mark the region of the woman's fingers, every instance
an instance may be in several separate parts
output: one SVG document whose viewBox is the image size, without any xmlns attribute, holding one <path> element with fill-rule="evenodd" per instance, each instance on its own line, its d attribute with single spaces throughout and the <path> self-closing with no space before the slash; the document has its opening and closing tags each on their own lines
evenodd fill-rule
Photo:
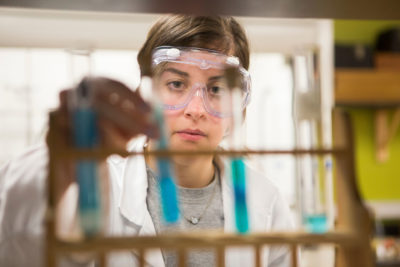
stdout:
<svg viewBox="0 0 400 267">
<path fill-rule="evenodd" d="M 110 122 L 110 125 L 118 128 L 124 133 L 131 137 L 140 134 L 145 134 L 151 137 L 155 137 L 156 129 L 155 125 L 152 124 L 150 111 L 145 110 L 136 106 L 131 100 L 126 99 L 122 99 L 118 101 L 112 100 L 107 99 L 110 98 L 116 98 L 116 95 L 112 96 L 101 96 L 97 98 L 95 105 L 96 110 L 99 114 L 102 119 Z M 114 91 L 113 94 L 116 94 Z"/>
<path fill-rule="evenodd" d="M 98 125 L 103 144 L 109 146 L 115 146 L 121 148 L 132 138 L 140 134 L 144 134 L 150 137 L 154 138 L 158 136 L 158 130 L 156 125 L 151 121 L 151 108 L 141 97 L 138 93 L 132 90 L 122 83 L 117 81 L 102 77 L 90 77 L 83 80 L 90 94 L 90 100 L 94 108 L 98 115 Z M 60 100 L 60 105 L 57 111 L 57 127 L 69 133 L 71 128 L 71 108 L 75 99 L 76 93 L 76 89 L 68 89 L 62 91 L 59 96 Z"/>
<path fill-rule="evenodd" d="M 144 134 L 151 137 L 157 137 L 157 129 L 151 120 L 151 110 L 149 105 L 145 103 L 138 93 L 133 91 L 120 82 L 104 78 L 89 78 L 89 84 L 94 90 L 94 106 L 99 115 L 101 121 L 107 121 L 107 126 L 112 128 L 122 136 L 129 139 L 139 134 Z"/>
<path fill-rule="evenodd" d="M 99 133 L 101 142 L 100 146 L 111 147 L 119 149 L 126 149 L 126 145 L 130 139 L 140 134 L 144 134 L 153 137 L 157 137 L 158 129 L 151 121 L 151 109 L 149 105 L 145 103 L 138 93 L 133 91 L 122 83 L 105 78 L 85 78 L 84 82 L 89 96 L 89 101 L 97 114 L 97 126 Z M 51 112 L 51 126 L 48 135 L 48 141 L 58 153 L 62 153 L 64 149 L 73 146 L 73 122 L 72 118 L 73 114 L 74 103 L 77 103 L 77 98 L 78 93 L 77 89 L 67 89 L 62 91 L 59 95 L 60 104 L 57 110 Z M 75 180 L 75 161 L 66 159 L 62 162 L 59 161 L 55 169 L 57 178 L 57 200 L 63 196 L 67 189 Z"/>
</svg>

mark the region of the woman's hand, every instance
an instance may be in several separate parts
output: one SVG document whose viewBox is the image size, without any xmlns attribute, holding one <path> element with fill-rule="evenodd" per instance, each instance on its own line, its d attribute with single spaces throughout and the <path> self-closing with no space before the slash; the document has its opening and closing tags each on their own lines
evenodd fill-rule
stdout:
<svg viewBox="0 0 400 267">
<path fill-rule="evenodd" d="M 82 81 L 90 92 L 92 105 L 97 114 L 97 126 L 100 138 L 100 146 L 117 149 L 125 149 L 128 141 L 139 134 L 144 134 L 152 138 L 157 137 L 158 133 L 158 128 L 152 123 L 150 106 L 144 102 L 138 92 L 132 90 L 120 82 L 106 78 L 100 77 L 94 78 L 86 78 Z M 70 108 L 77 89 L 69 89 L 60 92 L 60 105 L 57 110 L 51 113 L 51 121 L 50 130 L 47 137 L 48 143 L 57 154 L 62 154 L 63 150 L 73 147 L 71 110 Z M 75 171 L 76 161 L 64 159 L 56 162 L 54 170 L 56 181 L 56 198 L 55 200 L 58 205 L 64 205 L 62 199 L 70 185 L 75 182 Z M 107 169 L 103 169 L 106 165 L 104 161 L 100 161 L 98 166 L 102 166 L 100 173 L 101 187 L 103 201 L 107 199 L 108 189 Z M 70 230 L 72 223 L 66 223 L 71 225 L 67 227 L 63 227 L 68 236 L 75 231 Z M 59 206 L 57 210 L 62 212 L 63 208 Z M 62 213 L 56 216 L 62 218 Z"/>
<path fill-rule="evenodd" d="M 151 121 L 150 117 L 151 110 L 148 104 L 144 102 L 138 92 L 132 90 L 123 84 L 117 81 L 102 77 L 97 77 L 93 78 L 85 78 L 82 80 L 88 88 L 92 96 L 92 104 L 98 115 L 98 128 L 100 137 L 101 145 L 107 147 L 125 149 L 127 142 L 134 137 L 140 134 L 144 134 L 150 137 L 157 137 L 158 133 L 158 129 Z M 64 90 L 60 94 L 60 106 L 55 112 L 57 133 L 63 136 L 64 145 L 70 146 L 72 141 L 71 132 L 70 103 L 75 89 Z"/>
</svg>

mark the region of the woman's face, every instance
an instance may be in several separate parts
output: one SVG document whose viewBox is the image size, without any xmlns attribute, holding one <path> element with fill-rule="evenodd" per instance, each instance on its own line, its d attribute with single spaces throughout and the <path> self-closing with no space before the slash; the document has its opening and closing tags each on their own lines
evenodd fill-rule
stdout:
<svg viewBox="0 0 400 267">
<path fill-rule="evenodd" d="M 184 90 L 192 92 L 192 95 L 185 99 L 190 99 L 184 107 L 179 109 L 165 111 L 165 119 L 169 140 L 169 145 L 171 149 L 183 150 L 206 149 L 216 149 L 222 140 L 228 129 L 231 119 L 227 118 L 221 118 L 211 114 L 207 111 L 205 106 L 201 88 L 207 88 L 208 94 L 207 101 L 213 105 L 213 101 L 216 102 L 221 93 L 220 88 L 222 88 L 221 81 L 223 77 L 223 70 L 212 68 L 205 70 L 193 65 L 176 63 L 167 63 L 162 69 L 154 83 L 155 88 L 163 88 L 171 98 L 178 100 Z M 165 100 L 169 97 L 163 96 Z"/>
</svg>

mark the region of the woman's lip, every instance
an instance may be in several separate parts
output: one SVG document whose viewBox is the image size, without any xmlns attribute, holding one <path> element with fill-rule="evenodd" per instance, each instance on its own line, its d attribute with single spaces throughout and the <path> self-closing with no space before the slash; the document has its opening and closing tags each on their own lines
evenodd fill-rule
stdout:
<svg viewBox="0 0 400 267">
<path fill-rule="evenodd" d="M 196 130 L 189 130 L 189 129 L 187 130 L 177 131 L 176 133 L 183 139 L 189 141 L 197 141 L 205 137 L 206 137 L 206 133 L 205 135 L 202 131 Z"/>
<path fill-rule="evenodd" d="M 186 129 L 184 130 L 177 131 L 178 134 L 182 133 L 186 134 L 195 135 L 205 136 L 207 135 L 203 132 L 199 130 Z"/>
</svg>

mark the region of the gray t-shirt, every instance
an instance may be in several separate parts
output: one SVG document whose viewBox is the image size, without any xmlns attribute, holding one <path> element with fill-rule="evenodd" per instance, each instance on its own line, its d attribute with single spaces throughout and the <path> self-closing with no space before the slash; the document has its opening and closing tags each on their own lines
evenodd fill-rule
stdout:
<svg viewBox="0 0 400 267">
<path fill-rule="evenodd" d="M 159 194 L 159 190 L 156 173 L 147 166 L 148 185 L 149 183 L 146 201 L 152 219 L 157 233 L 173 230 L 186 231 L 209 229 L 223 229 L 224 223 L 223 205 L 222 200 L 220 175 L 218 169 L 215 174 L 213 181 L 205 187 L 201 188 L 185 188 L 178 186 L 178 194 L 181 214 L 181 218 L 178 224 L 173 227 L 166 225 L 163 221 Z M 198 266 L 215 266 L 215 252 L 210 249 L 191 249 L 187 255 L 187 266 L 193 267 Z M 177 254 L 173 251 L 162 250 L 164 261 L 167 267 L 178 266 L 178 260 Z M 189 222 L 192 216 L 197 218 L 202 215 L 196 224 Z"/>
</svg>

